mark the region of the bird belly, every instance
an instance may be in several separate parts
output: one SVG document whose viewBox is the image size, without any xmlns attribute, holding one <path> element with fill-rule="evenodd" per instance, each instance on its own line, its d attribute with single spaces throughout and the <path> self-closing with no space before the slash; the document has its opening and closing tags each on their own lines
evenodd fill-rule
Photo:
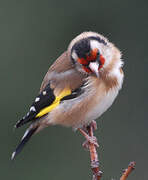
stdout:
<svg viewBox="0 0 148 180">
<path fill-rule="evenodd" d="M 58 107 L 48 115 L 48 120 L 49 124 L 57 125 L 55 124 L 57 124 L 69 127 L 78 128 L 88 124 L 93 120 L 94 120 L 101 116 L 112 104 L 118 93 L 119 88 L 113 88 L 108 91 L 109 92 L 103 91 L 103 93 L 101 95 L 100 90 L 97 92 L 95 91 L 84 94 L 80 97 L 72 100 L 67 100 L 59 105 Z"/>
<path fill-rule="evenodd" d="M 97 119 L 98 118 L 111 106 L 118 94 L 119 90 L 117 88 L 114 88 L 110 89 L 107 93 L 106 91 L 102 98 L 96 97 L 95 105 L 93 107 L 89 112 L 88 110 L 88 114 L 87 112 L 85 118 L 85 123 L 89 123 L 93 120 Z"/>
</svg>

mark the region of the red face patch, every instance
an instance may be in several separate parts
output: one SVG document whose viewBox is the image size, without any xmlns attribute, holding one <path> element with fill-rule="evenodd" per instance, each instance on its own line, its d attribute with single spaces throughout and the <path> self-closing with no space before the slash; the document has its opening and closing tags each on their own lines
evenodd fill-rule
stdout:
<svg viewBox="0 0 148 180">
<path fill-rule="evenodd" d="M 101 54 L 100 56 L 100 63 L 99 70 L 102 68 L 105 62 L 105 60 L 103 56 Z"/>
<path fill-rule="evenodd" d="M 86 59 L 82 58 L 78 58 L 78 62 L 83 65 L 88 65 L 88 61 Z"/>
<path fill-rule="evenodd" d="M 100 70 L 103 66 L 105 62 L 105 61 L 104 57 L 100 54 L 98 54 L 98 49 L 96 48 L 92 50 L 91 50 L 89 55 L 86 55 L 86 58 L 78 58 L 78 60 L 77 61 L 81 64 L 84 71 L 88 73 L 91 73 L 92 72 L 90 68 L 88 67 L 90 62 L 96 61 L 99 55 L 99 63 L 98 61 L 99 65 L 99 69 L 97 70 Z"/>
<path fill-rule="evenodd" d="M 85 66 L 82 66 L 83 70 L 88 73 L 91 73 L 92 72 L 90 68 Z"/>
</svg>

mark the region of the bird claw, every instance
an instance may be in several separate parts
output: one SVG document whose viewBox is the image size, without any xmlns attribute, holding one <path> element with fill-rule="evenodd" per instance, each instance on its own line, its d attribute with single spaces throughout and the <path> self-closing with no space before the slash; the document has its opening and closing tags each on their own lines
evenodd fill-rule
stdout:
<svg viewBox="0 0 148 180">
<path fill-rule="evenodd" d="M 95 120 L 92 120 L 90 124 L 90 126 L 94 129 L 92 130 L 97 130 L 97 124 Z"/>
<path fill-rule="evenodd" d="M 85 148 L 87 151 L 89 148 L 89 144 L 87 140 L 85 140 L 82 145 L 84 149 Z"/>
<path fill-rule="evenodd" d="M 86 139 L 86 140 L 82 145 L 84 148 L 89 149 L 89 145 L 92 144 L 97 147 L 99 147 L 97 140 L 97 138 L 96 137 L 92 135 L 93 136 L 89 135 L 89 133 L 91 130 L 89 129 L 92 129 L 92 131 L 97 129 L 97 126 L 96 121 L 92 120 L 94 121 L 90 121 L 92 122 L 87 126 L 83 126 L 83 128 L 78 128 L 78 129 L 81 133 Z"/>
<path fill-rule="evenodd" d="M 84 125 L 81 129 L 86 132 L 88 133 L 89 130 L 88 130 L 91 126 L 93 130 L 97 130 L 97 124 L 95 120 L 92 120 L 90 124 L 88 125 Z"/>
<path fill-rule="evenodd" d="M 82 145 L 84 148 L 88 149 L 89 147 L 89 143 L 93 144 L 97 147 L 99 147 L 97 140 L 97 138 L 95 136 L 91 137 L 92 136 L 88 136 L 87 135 L 86 140 Z"/>
</svg>

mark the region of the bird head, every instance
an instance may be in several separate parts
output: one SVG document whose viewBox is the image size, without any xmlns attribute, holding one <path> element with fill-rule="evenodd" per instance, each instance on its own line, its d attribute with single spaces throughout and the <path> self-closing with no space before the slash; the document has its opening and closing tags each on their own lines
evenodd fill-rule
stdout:
<svg viewBox="0 0 148 180">
<path fill-rule="evenodd" d="M 84 32 L 76 37 L 76 38 L 72 40 L 68 48 L 72 62 L 75 66 L 77 70 L 83 73 L 88 74 L 94 75 L 98 77 L 100 72 L 107 68 L 111 62 L 113 54 L 113 50 L 112 45 L 106 38 L 99 34 L 94 32 Z"/>
</svg>

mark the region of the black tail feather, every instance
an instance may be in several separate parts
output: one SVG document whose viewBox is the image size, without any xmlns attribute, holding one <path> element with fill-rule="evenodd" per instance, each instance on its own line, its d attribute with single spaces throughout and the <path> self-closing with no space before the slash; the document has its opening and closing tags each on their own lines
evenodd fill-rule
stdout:
<svg viewBox="0 0 148 180">
<path fill-rule="evenodd" d="M 18 154 L 21 152 L 24 146 L 29 140 L 33 134 L 34 134 L 38 127 L 34 127 L 36 128 L 27 129 L 23 137 L 22 138 L 21 142 L 20 143 L 17 147 L 16 150 L 12 153 L 11 160 L 13 160 L 16 156 Z"/>
</svg>

